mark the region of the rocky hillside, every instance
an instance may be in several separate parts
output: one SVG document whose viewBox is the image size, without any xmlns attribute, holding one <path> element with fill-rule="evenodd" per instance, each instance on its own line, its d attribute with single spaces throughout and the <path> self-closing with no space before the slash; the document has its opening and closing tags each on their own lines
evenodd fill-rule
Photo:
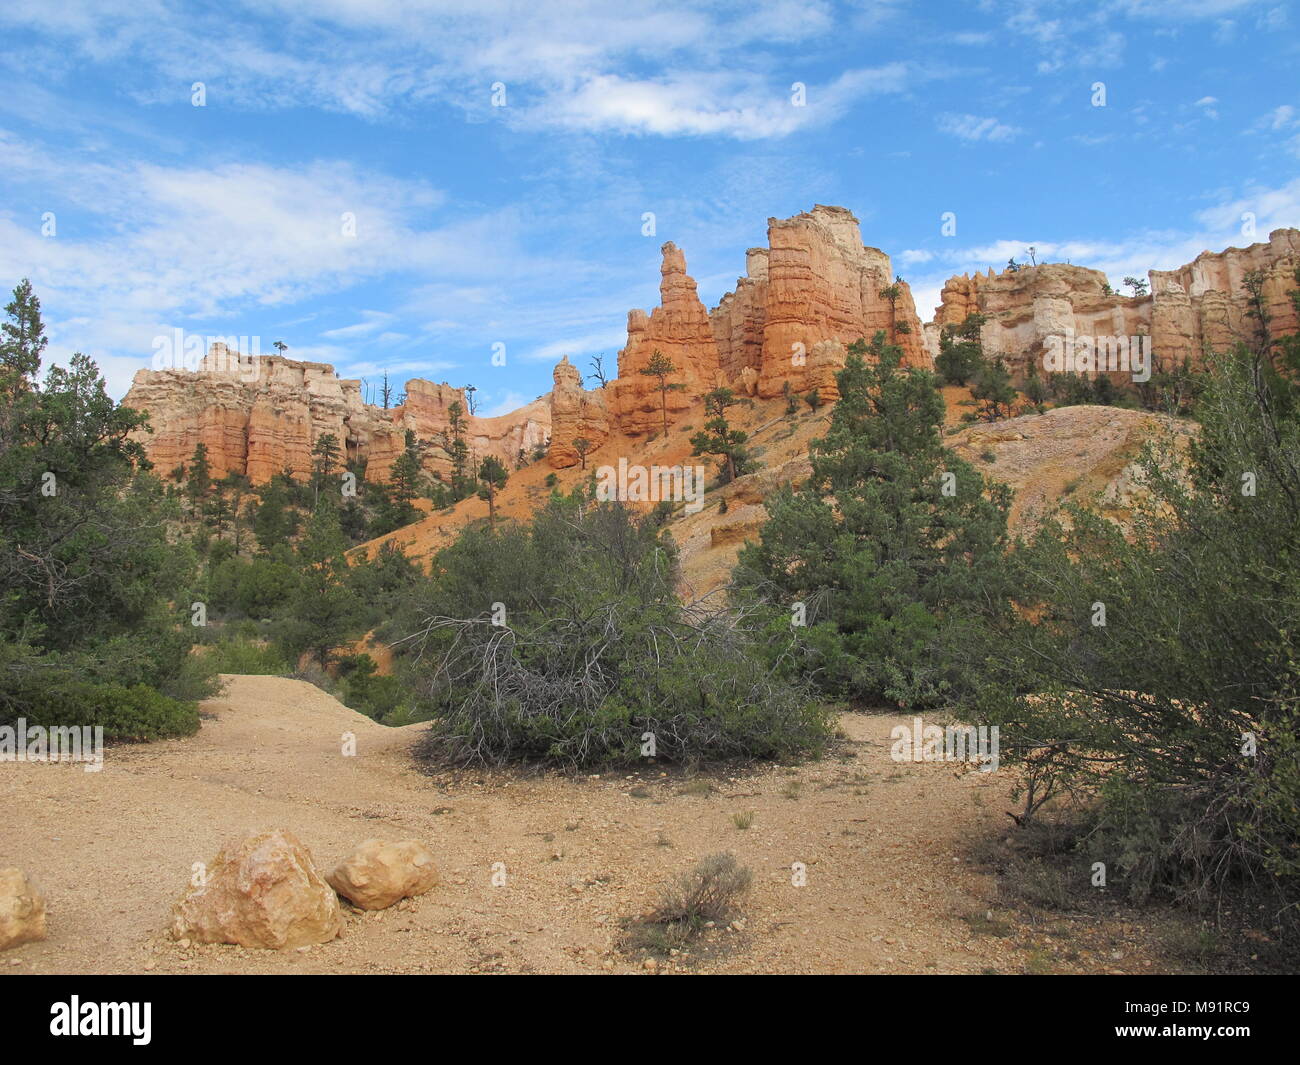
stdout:
<svg viewBox="0 0 1300 1065">
<path fill-rule="evenodd" d="M 1051 263 L 949 280 L 932 323 L 922 327 L 906 283 L 896 284 L 889 256 L 862 243 L 857 219 L 843 208 L 819 205 L 790 219 L 769 219 L 767 247 L 748 250 L 746 276 L 710 310 L 701 302 L 681 248 L 663 245 L 659 307 L 628 312 L 627 343 L 618 355 L 618 375 L 600 388 L 586 389 L 581 371 L 566 358 L 555 367 L 553 391 L 516 411 L 495 418 L 467 417 L 467 439 L 475 456 L 497 455 L 513 473 L 498 505 L 506 516 L 525 516 L 549 494 L 548 474 L 567 487 L 594 466 L 694 464 L 688 438 L 704 425 L 703 394 L 723 384 L 753 402 L 750 408 L 733 408 L 733 421 L 750 433 L 764 470 L 710 495 L 703 510 L 681 515 L 678 531 L 685 550 L 688 591 L 700 595 L 719 584 L 741 543 L 763 520 L 762 500 L 775 482 L 798 479 L 810 441 L 824 425 L 827 411 L 802 403 L 788 416 L 784 395 L 836 398 L 834 378 L 850 342 L 882 329 L 903 348 L 909 365 L 932 366 L 941 328 L 981 312 L 985 347 L 1023 373 L 1052 336 L 1150 336 L 1157 366 L 1170 366 L 1251 333 L 1241 281 L 1253 270 L 1264 275 L 1263 295 L 1276 333 L 1299 328 L 1287 294 L 1300 258 L 1300 230 L 1276 230 L 1267 242 L 1203 255 L 1179 270 L 1150 272 L 1151 295 L 1131 297 L 1110 293 L 1103 273 L 1078 266 Z M 371 480 L 384 480 L 410 429 L 421 443 L 427 470 L 445 474 L 450 462 L 437 443 L 448 431 L 452 402 L 467 406 L 463 390 L 418 379 L 409 381 L 404 404 L 387 411 L 363 402 L 359 382 L 339 379 L 330 366 L 275 357 L 250 358 L 215 345 L 196 370 L 140 370 L 125 403 L 150 411 L 155 432 L 144 439 L 151 458 L 163 473 L 188 460 L 198 442 L 206 443 L 214 476 L 239 471 L 258 484 L 282 469 L 306 473 L 314 440 L 332 432 Z M 1049 503 L 1082 487 L 1111 492 L 1120 509 L 1128 463 L 1160 418 L 1111 408 L 1073 408 L 962 431 L 953 440 L 959 452 L 1019 489 L 1015 519 L 1033 521 Z M 388 536 L 425 557 L 487 508 L 471 498 Z M 676 366 L 666 398 L 670 429 L 664 435 L 656 380 L 641 373 L 658 350 Z M 521 467 L 519 457 L 547 447 L 547 461 Z M 584 463 L 573 443 L 584 437 L 592 447 Z M 956 394 L 948 396 L 952 421 L 960 414 Z"/>
</svg>

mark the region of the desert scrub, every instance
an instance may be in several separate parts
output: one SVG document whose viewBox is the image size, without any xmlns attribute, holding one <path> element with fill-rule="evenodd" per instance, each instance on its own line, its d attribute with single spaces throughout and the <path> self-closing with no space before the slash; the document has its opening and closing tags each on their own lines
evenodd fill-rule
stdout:
<svg viewBox="0 0 1300 1065">
<path fill-rule="evenodd" d="M 710 923 L 722 924 L 735 914 L 738 898 L 747 891 L 752 881 L 752 872 L 729 853 L 717 853 L 703 858 L 690 870 L 680 875 L 661 891 L 659 902 L 650 913 L 626 925 L 625 942 L 629 947 L 661 953 L 680 948 L 700 934 Z"/>
<path fill-rule="evenodd" d="M 409 672 L 433 720 L 422 751 L 429 759 L 454 765 L 549 764 L 567 768 L 644 764 L 647 757 L 682 764 L 794 756 L 821 749 L 830 735 L 831 715 L 798 679 L 763 659 L 758 611 L 685 608 L 676 597 L 676 548 L 662 531 L 659 511 L 639 516 L 617 503 L 596 503 L 582 486 L 568 497 L 556 497 L 528 526 L 468 530 L 436 560 L 434 577 L 419 589 L 420 598 L 406 624 L 417 630 L 408 642 Z M 496 616 L 484 608 L 495 602 L 502 605 Z"/>
</svg>

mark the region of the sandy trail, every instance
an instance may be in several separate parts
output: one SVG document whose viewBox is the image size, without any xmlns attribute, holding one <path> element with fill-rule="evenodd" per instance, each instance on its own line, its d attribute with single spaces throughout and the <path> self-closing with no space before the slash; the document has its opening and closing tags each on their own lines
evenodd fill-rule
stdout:
<svg viewBox="0 0 1300 1065">
<path fill-rule="evenodd" d="M 620 919 L 648 909 L 663 882 L 707 853 L 729 849 L 754 870 L 742 929 L 714 932 L 690 956 L 666 961 L 664 968 L 701 972 L 1019 972 L 1024 951 L 1009 939 L 975 936 L 962 918 L 992 905 L 993 881 L 966 861 L 965 840 L 995 830 L 1005 805 L 1003 774 L 957 774 L 945 764 L 896 764 L 889 759 L 889 730 L 904 717 L 845 716 L 847 744 L 823 762 L 710 775 L 713 795 L 683 794 L 683 778 L 658 770 L 579 777 L 420 773 L 408 753 L 423 725 L 394 730 L 375 724 L 304 681 L 236 675 L 222 696 L 204 703 L 204 726 L 194 738 L 110 749 L 99 774 L 71 765 L 1 764 L 0 791 L 6 813 L 0 864 L 26 868 L 50 900 L 49 939 L 0 955 L 0 972 L 588 972 L 641 970 L 644 958 L 614 951 Z M 279 953 L 222 946 L 182 949 L 164 934 L 171 905 L 184 889 L 194 862 L 210 863 L 224 839 L 261 827 L 287 827 L 304 842 L 324 872 L 367 836 L 420 837 L 437 853 L 444 883 L 428 895 L 380 914 L 349 913 L 345 938 L 327 945 Z M 356 734 L 356 757 L 342 756 L 343 733 Z M 807 886 L 791 885 L 795 862 L 807 866 Z M 753 810 L 752 828 L 740 830 L 732 815 Z M 492 868 L 505 863 L 506 886 L 492 886 Z"/>
</svg>

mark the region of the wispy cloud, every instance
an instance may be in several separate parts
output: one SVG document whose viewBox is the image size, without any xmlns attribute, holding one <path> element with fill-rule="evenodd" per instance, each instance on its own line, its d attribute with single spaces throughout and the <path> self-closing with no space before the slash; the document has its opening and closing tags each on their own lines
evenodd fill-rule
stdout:
<svg viewBox="0 0 1300 1065">
<path fill-rule="evenodd" d="M 941 131 L 967 141 L 982 141 L 1003 142 L 1012 140 L 1024 130 L 1001 122 L 995 118 L 966 114 L 946 113 L 939 116 L 937 124 Z"/>
</svg>

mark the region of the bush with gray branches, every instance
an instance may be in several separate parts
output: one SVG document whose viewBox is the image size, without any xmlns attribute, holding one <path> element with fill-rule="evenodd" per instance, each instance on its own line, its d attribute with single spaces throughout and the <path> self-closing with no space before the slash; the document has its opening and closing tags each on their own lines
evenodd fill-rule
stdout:
<svg viewBox="0 0 1300 1065">
<path fill-rule="evenodd" d="M 680 763 L 790 756 L 822 746 L 830 732 L 829 715 L 806 689 L 785 679 L 781 663 L 770 665 L 759 656 L 760 618 L 752 612 L 682 606 L 676 596 L 675 550 L 654 513 L 639 516 L 617 503 L 596 503 L 581 489 L 568 497 L 556 497 L 530 524 L 499 531 L 471 530 L 438 557 L 434 577 L 411 608 L 420 619 L 406 643 L 406 674 L 416 682 L 434 718 L 424 752 L 434 761 L 461 766 L 533 762 L 572 768 L 636 763 L 650 757 Z"/>
</svg>

